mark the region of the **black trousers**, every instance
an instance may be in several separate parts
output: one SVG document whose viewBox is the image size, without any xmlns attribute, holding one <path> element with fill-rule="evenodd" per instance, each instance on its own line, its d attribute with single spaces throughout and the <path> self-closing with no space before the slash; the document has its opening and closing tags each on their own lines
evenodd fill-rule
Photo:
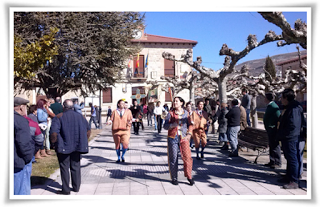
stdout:
<svg viewBox="0 0 320 207">
<path fill-rule="evenodd" d="M 281 165 L 281 150 L 280 143 L 279 141 L 275 139 L 276 135 L 276 129 L 267 129 L 267 132 L 269 140 L 269 151 L 270 163 L 273 164 L 277 165 Z"/>
<path fill-rule="evenodd" d="M 62 183 L 62 192 L 67 193 L 71 192 L 70 191 L 70 186 L 69 188 L 70 179 L 69 168 L 71 173 L 71 178 L 73 191 L 78 192 L 80 188 L 81 183 L 81 179 L 80 160 L 81 154 L 78 152 L 74 152 L 70 154 L 64 154 L 58 153 L 57 155 L 60 168 L 60 171 Z"/>
<path fill-rule="evenodd" d="M 162 122 L 161 115 L 156 115 L 157 119 L 157 125 L 158 133 L 160 133 L 162 128 Z"/>
<path fill-rule="evenodd" d="M 139 132 L 139 127 L 140 123 L 138 122 L 133 122 L 134 132 L 134 133 L 138 134 Z"/>
<path fill-rule="evenodd" d="M 152 126 L 152 120 L 154 115 L 150 113 L 147 114 L 148 126 L 150 126 L 148 125 Z"/>
</svg>

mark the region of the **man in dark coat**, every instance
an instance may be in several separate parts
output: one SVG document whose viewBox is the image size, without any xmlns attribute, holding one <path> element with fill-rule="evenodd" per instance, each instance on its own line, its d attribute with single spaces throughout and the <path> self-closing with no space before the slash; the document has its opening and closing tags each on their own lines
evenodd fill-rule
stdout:
<svg viewBox="0 0 320 207">
<path fill-rule="evenodd" d="M 139 116 L 141 112 L 140 107 L 137 103 L 136 99 L 134 102 L 134 104 L 130 109 L 132 113 L 133 118 L 138 119 L 139 119 Z M 139 124 L 140 126 L 139 122 L 133 122 L 134 130 L 134 134 L 139 135 Z"/>
<path fill-rule="evenodd" d="M 14 100 L 14 195 L 30 195 L 31 187 L 31 180 L 30 182 L 31 174 L 30 169 L 32 165 L 32 158 L 34 154 L 34 145 L 30 134 L 30 130 L 29 123 L 27 119 L 22 116 L 27 116 L 27 111 L 26 104 L 30 102 L 25 99 L 19 97 L 15 97 Z"/>
<path fill-rule="evenodd" d="M 229 155 L 229 157 L 238 157 L 238 133 L 240 130 L 240 111 L 237 98 L 231 101 L 232 107 L 229 111 L 224 117 L 228 119 L 227 126 L 227 135 L 231 148 L 231 152 Z"/>
<path fill-rule="evenodd" d="M 277 127 L 277 123 L 281 113 L 279 108 L 277 104 L 273 101 L 274 98 L 272 93 L 269 93 L 265 94 L 266 101 L 268 104 L 263 119 L 264 126 L 267 132 L 269 140 L 269 156 L 270 160 L 269 163 L 268 163 L 264 165 L 274 169 L 277 168 L 281 168 L 281 149 L 280 145 L 279 140 L 276 139 Z"/>
<path fill-rule="evenodd" d="M 248 94 L 246 89 L 243 89 L 242 92 L 243 96 L 241 101 L 241 105 L 246 109 L 247 118 L 247 122 L 248 126 L 251 126 L 250 115 L 250 114 L 251 98 L 249 94 Z"/>
<path fill-rule="evenodd" d="M 63 108 L 60 102 L 61 102 L 61 98 L 60 97 L 56 97 L 55 102 L 56 103 L 51 104 L 50 107 L 55 115 L 56 115 L 63 112 Z"/>
<path fill-rule="evenodd" d="M 286 177 L 278 181 L 288 183 L 284 185 L 283 188 L 288 189 L 295 189 L 300 187 L 298 183 L 299 179 L 300 167 L 302 165 L 301 160 L 301 155 L 299 152 L 299 142 L 301 138 L 301 130 L 303 127 L 304 119 L 302 106 L 295 99 L 295 94 L 292 89 L 288 88 L 282 92 L 281 102 L 284 107 L 284 109 L 279 119 L 278 131 L 277 132 L 277 139 L 281 141 L 283 152 L 287 162 Z"/>
<path fill-rule="evenodd" d="M 57 192 L 59 194 L 70 195 L 69 180 L 70 182 L 69 170 L 70 168 L 73 191 L 78 192 L 80 188 L 81 182 L 80 159 L 81 154 L 88 153 L 88 139 L 90 136 L 90 129 L 87 121 L 82 115 L 78 113 L 73 110 L 73 104 L 72 100 L 68 99 L 63 102 L 64 108 L 64 112 L 59 114 L 53 118 L 50 133 L 50 138 L 51 142 L 55 145 L 55 149 L 57 154 L 58 160 L 60 166 L 60 170 L 62 183 L 62 190 Z"/>
</svg>

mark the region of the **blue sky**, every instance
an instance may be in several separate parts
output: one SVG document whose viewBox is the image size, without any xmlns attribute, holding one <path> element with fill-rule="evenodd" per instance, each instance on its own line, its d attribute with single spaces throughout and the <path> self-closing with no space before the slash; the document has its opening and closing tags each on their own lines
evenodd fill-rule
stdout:
<svg viewBox="0 0 320 207">
<path fill-rule="evenodd" d="M 281 30 L 275 25 L 262 18 L 260 14 L 256 12 L 242 12 L 146 12 L 145 24 L 146 24 L 145 32 L 149 34 L 186 39 L 198 41 L 198 43 L 194 48 L 194 61 L 197 56 L 201 56 L 203 61 L 203 66 L 217 70 L 222 68 L 225 56 L 219 56 L 219 51 L 225 42 L 229 47 L 236 51 L 241 51 L 248 45 L 246 40 L 249 34 L 253 34 L 257 35 L 258 41 L 261 41 L 269 30 L 273 30 L 277 34 L 281 34 Z M 297 51 L 295 44 L 283 47 L 277 47 L 276 41 L 259 47 L 253 50 L 244 58 L 239 61 L 237 64 L 250 60 L 265 58 L 273 55 Z M 283 12 L 284 16 L 290 24 L 293 29 L 294 23 L 297 19 L 307 22 L 307 12 Z"/>
</svg>

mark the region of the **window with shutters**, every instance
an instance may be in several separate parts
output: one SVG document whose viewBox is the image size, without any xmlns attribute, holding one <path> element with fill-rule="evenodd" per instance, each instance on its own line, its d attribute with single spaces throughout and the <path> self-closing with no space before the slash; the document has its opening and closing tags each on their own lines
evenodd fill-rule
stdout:
<svg viewBox="0 0 320 207">
<path fill-rule="evenodd" d="M 103 103 L 112 103 L 112 87 L 109 87 L 104 90 L 103 91 Z"/>
<path fill-rule="evenodd" d="M 144 77 L 144 55 L 139 55 L 139 64 L 137 66 L 137 58 L 138 56 L 134 56 L 133 61 L 133 77 L 137 78 L 141 77 L 140 78 Z"/>
<path fill-rule="evenodd" d="M 175 75 L 175 62 L 171 60 L 164 59 L 164 76 L 169 77 L 174 77 Z"/>
</svg>

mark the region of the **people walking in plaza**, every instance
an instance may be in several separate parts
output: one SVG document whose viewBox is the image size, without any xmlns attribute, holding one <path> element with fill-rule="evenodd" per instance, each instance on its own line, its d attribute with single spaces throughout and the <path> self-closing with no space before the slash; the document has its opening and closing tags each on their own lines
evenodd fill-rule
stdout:
<svg viewBox="0 0 320 207">
<path fill-rule="evenodd" d="M 46 131 L 48 127 L 48 118 L 47 105 L 47 101 L 43 99 L 39 99 L 37 103 L 37 116 L 39 124 L 39 126 L 45 138 L 46 134 Z M 43 144 L 40 149 L 35 156 L 36 159 L 38 159 L 42 157 L 46 157 L 48 156 L 45 151 L 45 144 Z"/>
<path fill-rule="evenodd" d="M 61 104 L 61 99 L 60 97 L 56 97 L 55 99 L 55 103 L 51 104 L 50 107 L 55 115 L 56 115 L 63 112 L 63 106 Z"/>
<path fill-rule="evenodd" d="M 266 93 L 265 96 L 265 100 L 268 104 L 263 118 L 264 127 L 267 132 L 269 140 L 269 163 L 268 163 L 264 165 L 274 169 L 276 168 L 280 168 L 281 166 L 281 149 L 280 145 L 279 140 L 276 139 L 277 129 L 277 124 L 281 113 L 279 108 L 277 104 L 273 101 L 274 97 L 272 93 Z"/>
<path fill-rule="evenodd" d="M 212 114 L 212 110 L 213 112 L 212 107 L 210 103 L 210 101 L 211 100 L 207 99 L 205 101 L 204 109 L 203 110 L 207 113 L 209 118 L 211 121 L 212 124 L 212 117 L 213 119 Z M 209 130 L 208 128 L 207 130 Z"/>
<path fill-rule="evenodd" d="M 300 168 L 303 163 L 299 149 L 299 143 L 301 140 L 301 130 L 305 122 L 303 112 L 302 106 L 295 99 L 295 93 L 292 89 L 288 88 L 282 92 L 281 102 L 284 107 L 284 109 L 279 117 L 279 121 L 277 135 L 277 139 L 281 141 L 282 148 L 284 156 L 287 161 L 286 176 L 278 181 L 283 182 L 287 183 L 282 188 L 289 189 L 294 189 L 299 188 L 299 184 Z"/>
<path fill-rule="evenodd" d="M 212 119 L 211 123 L 212 127 L 212 134 L 215 134 L 216 133 L 215 126 L 215 122 L 217 121 L 220 114 L 220 111 L 221 109 L 219 100 L 218 99 L 215 103 L 215 104 L 212 110 Z M 209 130 L 209 125 L 207 128 L 207 132 Z M 209 133 L 205 133 L 207 134 Z M 210 117 L 209 118 L 210 120 Z"/>
<path fill-rule="evenodd" d="M 153 103 L 149 103 L 147 107 L 147 116 L 148 126 L 152 126 L 152 120 L 154 116 L 154 112 L 153 114 L 154 109 L 154 105 Z"/>
<path fill-rule="evenodd" d="M 110 120 L 106 123 L 109 125 L 113 124 L 112 125 L 112 133 L 115 145 L 116 153 L 118 157 L 117 162 L 120 162 L 120 150 L 122 150 L 122 153 L 121 158 L 122 162 L 126 162 L 124 156 L 129 146 L 130 134 L 130 130 L 132 123 L 132 121 L 137 121 L 135 120 L 134 120 L 132 115 L 131 110 L 127 109 L 124 108 L 125 103 L 121 98 L 117 103 L 117 109 L 113 111 Z M 122 149 L 120 149 L 120 144 L 122 145 Z"/>
<path fill-rule="evenodd" d="M 218 130 L 217 130 L 219 134 L 218 139 L 220 143 L 223 143 L 221 150 L 229 150 L 229 143 L 227 135 L 227 129 L 228 119 L 225 117 L 228 112 L 227 105 L 226 103 L 222 103 L 221 106 L 220 114 L 218 118 L 218 122 L 219 126 L 218 125 Z"/>
<path fill-rule="evenodd" d="M 157 127 L 158 133 L 161 133 L 162 126 L 163 122 L 163 118 L 162 120 L 161 116 L 164 111 L 166 111 L 162 105 L 161 107 L 161 103 L 162 102 L 158 101 L 154 110 L 154 113 L 156 117 L 157 123 Z"/>
<path fill-rule="evenodd" d="M 197 108 L 192 114 L 190 118 L 190 120 L 193 126 L 192 127 L 193 131 L 192 132 L 192 137 L 194 141 L 195 145 L 196 153 L 196 159 L 200 160 L 204 158 L 204 150 L 207 143 L 207 136 L 205 132 L 205 131 L 209 125 L 208 116 L 207 112 L 203 110 L 204 105 L 203 101 L 198 101 L 197 104 Z M 200 142 L 201 144 L 201 157 L 200 159 L 199 154 Z"/>
<path fill-rule="evenodd" d="M 82 110 L 84 107 L 84 102 L 81 102 L 79 106 L 78 100 L 77 98 L 74 102 L 74 110 L 78 113 L 82 115 Z"/>
<path fill-rule="evenodd" d="M 170 110 L 165 119 L 164 129 L 168 130 L 167 146 L 168 152 L 169 170 L 173 186 L 174 185 L 178 185 L 178 149 L 180 148 L 181 155 L 184 165 L 184 175 L 189 181 L 190 185 L 194 185 L 194 181 L 192 177 L 192 169 L 193 161 L 191 157 L 191 152 L 189 142 L 192 132 L 192 125 L 188 116 L 188 112 L 182 108 L 186 102 L 180 97 L 174 97 L 174 110 L 171 111 Z"/>
<path fill-rule="evenodd" d="M 55 101 L 52 98 L 45 101 L 47 101 L 47 102 L 45 106 L 45 108 L 48 114 L 47 123 L 47 127 L 45 137 L 45 151 L 47 155 L 51 155 L 51 151 L 50 150 L 51 146 L 50 145 L 50 141 L 49 134 L 52 122 L 52 118 L 56 117 L 55 116 L 55 115 L 52 110 L 50 107 L 49 109 L 50 105 Z"/>
<path fill-rule="evenodd" d="M 133 118 L 138 119 L 139 119 L 139 116 L 141 116 L 141 109 L 139 105 L 138 106 L 136 99 L 134 102 L 134 105 L 130 108 Z M 136 121 L 137 122 L 133 122 L 134 132 L 135 135 L 139 135 L 139 129 L 140 123 Z"/>
<path fill-rule="evenodd" d="M 188 113 L 188 119 L 190 117 L 191 120 L 191 117 L 191 116 L 193 112 L 192 107 L 192 102 L 190 101 L 186 103 L 186 109 Z M 190 148 L 193 149 L 194 147 L 193 142 L 193 138 L 191 135 L 190 142 Z M 193 122 L 192 121 L 192 120 L 189 121 Z"/>
<path fill-rule="evenodd" d="M 246 109 L 247 121 L 248 126 L 251 126 L 250 115 L 250 109 L 251 101 L 251 97 L 248 93 L 247 89 L 243 88 L 245 89 L 242 89 L 242 92 L 243 96 L 241 101 L 241 105 Z"/>
<path fill-rule="evenodd" d="M 57 192 L 58 194 L 69 195 L 70 193 L 70 188 L 69 186 L 70 178 L 69 169 L 71 174 L 71 179 L 72 189 L 74 192 L 78 192 L 80 188 L 81 184 L 81 173 L 80 164 L 81 154 L 85 154 L 88 153 L 88 140 L 90 136 L 90 129 L 87 120 L 83 116 L 78 113 L 74 111 L 73 105 L 73 101 L 70 99 L 66 99 L 63 103 L 64 108 L 64 112 L 59 114 L 52 120 L 52 124 L 50 132 L 50 138 L 51 142 L 55 145 L 55 149 L 57 156 L 60 168 L 60 172 L 62 184 L 62 190 Z"/>
<path fill-rule="evenodd" d="M 129 109 L 129 105 L 127 101 L 124 101 L 125 105 L 124 104 L 124 109 Z M 111 114 L 112 114 L 112 113 L 111 112 Z"/>
<path fill-rule="evenodd" d="M 240 113 L 240 129 L 241 131 L 245 130 L 245 127 L 246 129 L 248 125 L 247 122 L 247 117 L 246 110 L 241 104 L 241 102 L 238 98 Z"/>
<path fill-rule="evenodd" d="M 147 117 L 148 110 L 147 109 L 147 104 L 144 104 L 143 107 L 143 119 L 146 119 Z"/>
<path fill-rule="evenodd" d="M 163 106 L 163 107 L 168 113 L 169 110 L 169 108 L 166 102 Z"/>
<path fill-rule="evenodd" d="M 231 151 L 229 155 L 229 157 L 238 157 L 238 133 L 240 130 L 240 111 L 237 98 L 231 101 L 231 108 L 227 114 L 225 116 L 227 119 L 227 136 L 231 147 Z"/>
<path fill-rule="evenodd" d="M 91 116 L 89 122 L 89 126 L 91 130 L 91 127 L 92 121 L 95 125 L 96 129 L 98 129 L 98 126 L 96 122 L 96 118 L 97 114 L 96 109 L 92 104 L 93 103 L 89 103 L 89 105 L 91 112 Z"/>
<path fill-rule="evenodd" d="M 31 173 L 30 168 L 32 165 L 32 159 L 34 155 L 34 146 L 32 143 L 32 139 L 30 133 L 30 129 L 28 121 L 25 117 L 22 117 L 27 115 L 27 108 L 26 104 L 30 102 L 25 99 L 18 97 L 14 97 L 14 187 L 14 195 L 30 195 L 31 187 Z"/>
<path fill-rule="evenodd" d="M 108 120 L 111 116 L 112 115 L 112 111 L 111 106 L 108 106 L 107 116 L 106 121 L 107 123 L 108 121 Z"/>
<path fill-rule="evenodd" d="M 44 141 L 44 137 L 39 127 L 38 123 L 34 121 L 30 118 L 27 116 L 23 116 L 28 120 L 30 129 L 30 134 L 32 139 L 32 143 L 34 147 L 34 155 L 39 151 L 40 147 L 42 146 Z M 28 166 L 30 173 L 31 174 L 32 169 L 32 165 L 30 165 Z M 36 163 L 35 156 L 33 156 L 32 161 L 32 163 Z"/>
<path fill-rule="evenodd" d="M 38 122 L 37 113 L 37 106 L 35 105 L 30 105 L 28 112 L 28 117 L 32 120 L 37 123 L 40 123 Z"/>
</svg>

